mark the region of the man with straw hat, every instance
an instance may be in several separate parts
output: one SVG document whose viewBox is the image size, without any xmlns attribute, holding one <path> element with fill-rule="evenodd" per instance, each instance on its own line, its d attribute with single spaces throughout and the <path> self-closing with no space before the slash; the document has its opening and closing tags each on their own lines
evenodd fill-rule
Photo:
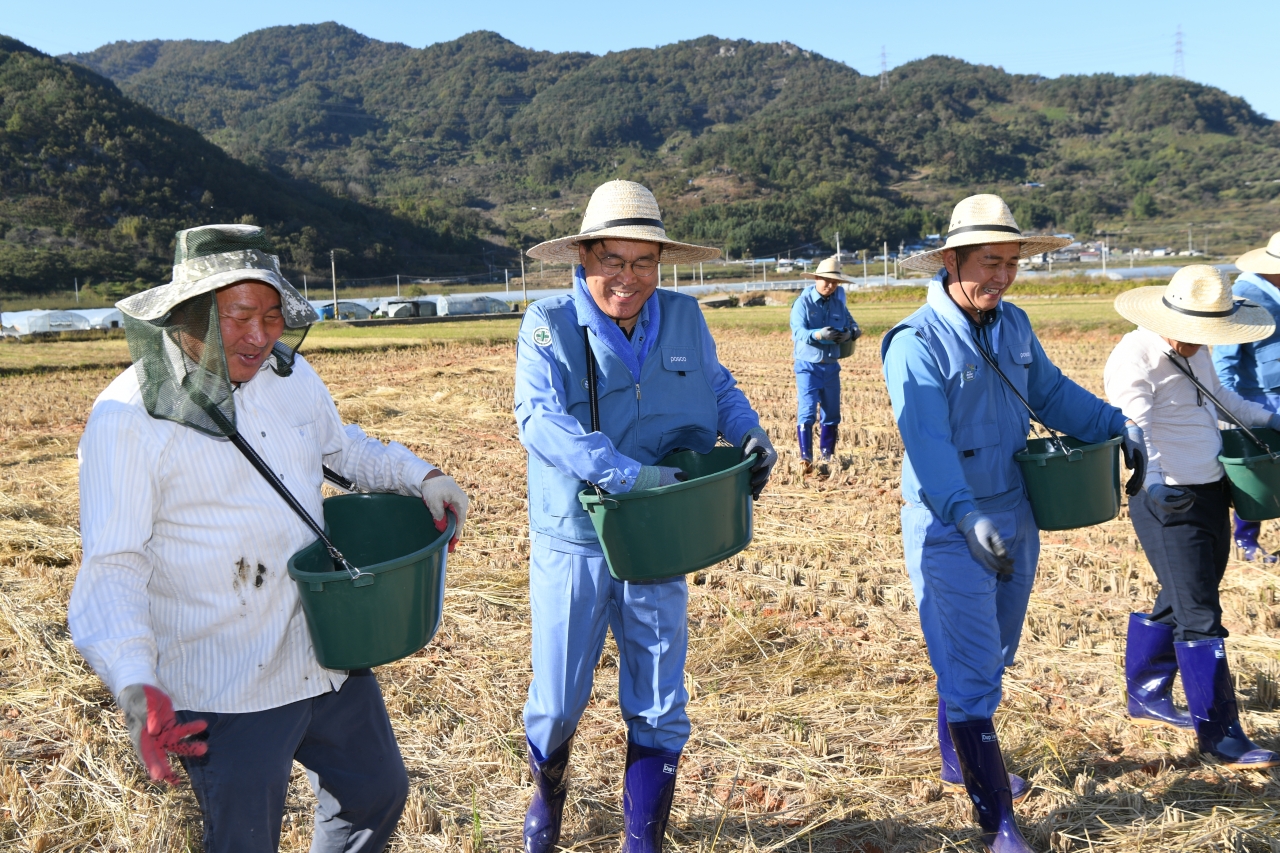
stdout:
<svg viewBox="0 0 1280 853">
<path fill-rule="evenodd" d="M 834 455 L 840 420 L 840 367 L 838 362 L 840 345 L 859 336 L 861 331 L 849 313 L 842 284 L 854 281 L 843 275 L 837 258 L 831 257 L 822 261 L 813 273 L 803 272 L 803 276 L 815 279 L 815 283 L 806 288 L 792 306 L 790 324 L 794 345 L 794 367 L 797 383 L 798 405 L 798 438 L 801 457 L 807 472 L 813 463 L 812 435 L 819 408 L 822 412 L 819 446 L 822 462 L 830 463 Z"/>
<path fill-rule="evenodd" d="M 1249 343 L 1215 345 L 1212 354 L 1214 366 L 1223 385 L 1247 399 L 1264 405 L 1272 412 L 1280 412 L 1280 329 L 1262 340 Z M 1242 272 L 1233 285 L 1233 293 L 1267 310 L 1274 321 L 1280 321 L 1280 231 L 1272 236 L 1267 246 L 1252 250 L 1239 257 L 1235 264 Z M 1278 556 L 1268 553 L 1259 546 L 1260 523 L 1242 520 L 1237 513 L 1235 517 L 1234 538 L 1245 560 L 1260 559 L 1267 563 L 1275 563 Z"/>
<path fill-rule="evenodd" d="M 1142 491 L 1130 499 L 1130 517 L 1143 549 L 1161 587 L 1151 614 L 1131 614 L 1125 660 L 1130 716 L 1137 722 L 1195 729 L 1199 750 L 1229 767 L 1255 769 L 1280 766 L 1280 755 L 1252 744 L 1242 728 L 1224 645 L 1228 632 L 1222 624 L 1219 587 L 1230 554 L 1229 485 L 1219 458 L 1223 446 L 1217 422 L 1222 418 L 1243 426 L 1280 428 L 1280 416 L 1259 403 L 1249 401 L 1220 383 L 1204 346 L 1235 345 L 1267 339 L 1277 327 L 1267 309 L 1234 296 L 1224 275 L 1209 265 L 1190 265 L 1178 271 L 1167 285 L 1136 288 L 1117 296 L 1115 310 L 1140 328 L 1123 337 L 1110 356 L 1103 375 L 1108 398 L 1143 428 L 1149 459 Z M 1175 709 L 1171 699 L 1172 681 L 1180 669 L 1191 717 Z"/>
<path fill-rule="evenodd" d="M 652 192 L 637 183 L 614 180 L 595 189 L 577 234 L 536 245 L 527 254 L 541 260 L 576 264 L 572 294 L 535 301 L 524 318 L 518 340 L 515 410 L 521 440 L 528 452 L 528 503 L 531 533 L 530 574 L 533 679 L 524 711 L 530 769 L 535 789 L 524 824 L 525 851 L 557 850 L 567 786 L 566 770 L 574 734 L 591 693 L 593 674 L 610 628 L 620 652 L 618 702 L 628 729 L 624 790 L 625 850 L 631 853 L 660 851 L 673 797 L 678 762 L 690 730 L 683 673 L 687 644 L 687 586 L 683 575 L 647 584 L 612 579 L 598 537 L 577 495 L 591 485 L 613 494 L 675 484 L 684 472 L 655 464 L 677 449 L 709 453 L 719 436 L 742 449 L 743 459 L 757 454 L 751 484 L 757 498 L 777 457 L 752 408 L 716 355 L 716 347 L 694 298 L 657 288 L 659 263 L 695 263 L 718 256 L 718 250 L 668 239 Z"/>
<path fill-rule="evenodd" d="M 1132 465 L 1141 465 L 1141 431 L 1118 410 L 1076 385 L 1048 360 L 1023 310 L 1002 301 L 1016 277 L 1019 258 L 1060 247 L 1066 240 L 1022 235 L 1005 203 L 995 195 L 976 195 L 956 205 L 944 246 L 904 260 L 905 267 L 933 273 L 926 305 L 887 333 L 881 345 L 885 379 L 905 449 L 902 473 L 904 551 L 931 662 L 939 683 L 938 734 L 943 757 L 943 783 L 962 783 L 973 803 L 987 849 L 1027 851 L 1011 806 L 1027 792 L 1025 780 L 1007 773 L 992 718 L 1001 698 L 1002 673 L 1015 657 L 1038 558 L 1039 537 L 1015 454 L 1025 449 L 1031 418 L 1091 443 L 1122 434 Z"/>
<path fill-rule="evenodd" d="M 293 761 L 305 766 L 317 799 L 312 850 L 381 852 L 396 826 L 407 795 L 408 778 L 372 671 L 333 671 L 318 664 L 287 560 L 317 537 L 240 448 L 244 441 L 312 520 L 321 519 L 321 485 L 326 476 L 344 478 L 348 487 L 421 496 L 440 527 L 450 507 L 462 528 L 468 501 L 455 482 L 399 444 L 385 445 L 343 422 L 325 385 L 297 350 L 317 314 L 286 280 L 261 228 L 242 225 L 210 225 L 178 232 L 173 280 L 119 302 L 134 363 L 97 397 L 79 447 L 83 559 L 69 603 L 68 621 L 75 645 L 117 698 L 136 751 L 152 779 L 178 783 L 168 755 L 177 754 L 186 768 L 204 819 L 203 850 L 213 853 L 276 851 Z"/>
</svg>

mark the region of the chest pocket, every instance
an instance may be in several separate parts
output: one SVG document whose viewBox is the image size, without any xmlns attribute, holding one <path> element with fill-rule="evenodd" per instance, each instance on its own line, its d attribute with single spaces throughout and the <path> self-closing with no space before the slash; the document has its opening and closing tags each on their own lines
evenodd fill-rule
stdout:
<svg viewBox="0 0 1280 853">
<path fill-rule="evenodd" d="M 1259 384 L 1263 390 L 1268 390 L 1280 388 L 1280 341 L 1256 348 L 1255 355 Z"/>
<path fill-rule="evenodd" d="M 698 351 L 693 347 L 663 346 L 659 349 L 664 370 L 680 373 L 685 373 L 700 370 L 700 363 Z"/>
<path fill-rule="evenodd" d="M 1002 369 L 1025 399 L 1028 393 L 1029 372 L 1033 359 L 1033 349 L 1029 340 L 1011 340 L 1006 344 L 1008 350 L 1003 359 Z"/>
<path fill-rule="evenodd" d="M 993 421 L 966 424 L 953 430 L 953 444 L 958 452 L 966 481 L 976 497 L 981 498 L 1001 493 L 1007 490 L 1006 470 L 1009 460 L 1000 457 L 1000 442 L 998 424 Z"/>
</svg>

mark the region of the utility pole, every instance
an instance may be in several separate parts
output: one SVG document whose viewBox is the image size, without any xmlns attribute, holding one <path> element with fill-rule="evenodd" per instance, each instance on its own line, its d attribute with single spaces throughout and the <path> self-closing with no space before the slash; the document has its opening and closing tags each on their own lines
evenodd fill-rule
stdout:
<svg viewBox="0 0 1280 853">
<path fill-rule="evenodd" d="M 527 293 L 527 282 L 525 274 L 525 269 L 524 252 L 521 245 L 519 254 L 520 258 L 521 266 L 522 292 L 523 296 L 524 308 L 527 309 L 528 302 Z"/>
<path fill-rule="evenodd" d="M 1185 78 L 1185 71 L 1182 32 L 1180 23 L 1176 29 L 1175 40 L 1174 63 L 1173 77 L 1181 78 Z"/>
<path fill-rule="evenodd" d="M 331 268 L 333 295 L 334 320 L 337 321 L 339 319 L 337 294 L 336 289 L 336 263 L 334 249 L 330 251 L 331 262 Z"/>
<path fill-rule="evenodd" d="M 887 287 L 889 283 L 888 279 L 889 277 L 888 270 L 889 263 L 888 256 L 888 245 L 886 240 L 883 245 L 884 271 L 884 283 Z"/>
<path fill-rule="evenodd" d="M 699 261 L 698 270 L 699 284 L 705 284 L 705 281 L 703 273 L 703 263 Z"/>
<path fill-rule="evenodd" d="M 672 268 L 672 272 L 674 291 L 678 294 L 678 265 L 673 263 Z"/>
<path fill-rule="evenodd" d="M 506 268 L 504 268 L 504 275 L 505 291 L 508 296 L 510 291 L 509 284 L 509 270 Z"/>
<path fill-rule="evenodd" d="M 864 276 L 864 287 L 869 286 L 869 279 L 868 275 L 866 251 L 865 249 L 860 251 Z"/>
<path fill-rule="evenodd" d="M 1106 279 L 1108 247 L 1106 239 L 1104 235 L 1101 251 L 1102 268 L 1103 278 Z"/>
<path fill-rule="evenodd" d="M 840 233 L 835 231 L 836 250 L 837 262 L 839 262 L 841 254 L 840 241 Z"/>
<path fill-rule="evenodd" d="M 75 302 L 79 305 L 78 284 L 78 277 L 73 279 L 73 285 L 75 293 Z"/>
<path fill-rule="evenodd" d="M 1188 251 L 1192 251 L 1194 248 L 1192 236 L 1192 226 L 1190 223 L 1188 226 Z"/>
<path fill-rule="evenodd" d="M 396 274 L 396 295 L 399 299 L 401 295 L 400 282 L 400 274 Z"/>
<path fill-rule="evenodd" d="M 308 287 L 307 282 L 307 277 L 304 273 L 303 277 L 304 281 L 304 299 L 309 301 Z"/>
</svg>

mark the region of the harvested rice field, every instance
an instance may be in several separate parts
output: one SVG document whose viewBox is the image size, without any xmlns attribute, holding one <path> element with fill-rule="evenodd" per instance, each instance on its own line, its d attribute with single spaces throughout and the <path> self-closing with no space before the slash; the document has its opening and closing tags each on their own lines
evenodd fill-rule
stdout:
<svg viewBox="0 0 1280 853">
<path fill-rule="evenodd" d="M 763 323 L 713 322 L 722 356 L 758 409 L 782 456 L 765 497 L 756 506 L 756 540 L 746 553 L 691 577 L 691 644 L 686 675 L 694 731 L 681 766 L 667 849 L 684 853 L 720 851 L 980 851 L 966 799 L 941 790 L 935 726 L 935 691 L 903 563 L 896 491 L 901 448 L 880 377 L 877 340 L 866 340 L 844 367 L 845 421 L 837 469 L 805 478 L 795 451 L 791 344 L 775 315 Z M 390 348 L 382 339 L 312 350 L 311 361 L 329 384 L 344 417 L 382 438 L 401 441 L 454 476 L 473 497 L 466 538 L 452 559 L 443 628 L 425 651 L 377 670 L 410 774 L 413 790 L 392 851 L 517 851 L 529 786 L 520 713 L 529 678 L 524 457 L 511 415 L 514 324 L 443 341 L 419 334 Z M 66 604 L 78 565 L 76 445 L 93 399 L 120 368 L 85 358 L 73 369 L 12 367 L 0 376 L 0 845 L 16 851 L 198 851 L 201 825 L 190 788 L 168 789 L 145 780 L 113 701 L 73 648 L 66 626 Z M 1008 673 L 997 723 L 1011 770 L 1027 777 L 1036 789 L 1018 810 L 1029 839 L 1040 851 L 1280 851 L 1280 778 L 1275 771 L 1236 772 L 1200 761 L 1191 734 L 1132 726 L 1125 717 L 1121 663 L 1127 614 L 1151 605 L 1156 584 L 1123 511 L 1119 519 L 1088 529 L 1047 535 L 1018 662 Z M 1262 746 L 1280 748 L 1280 570 L 1232 560 L 1222 594 L 1230 657 L 1246 726 Z M 616 702 L 617 657 L 610 640 L 575 747 L 563 849 L 608 852 L 618 848 L 625 735 Z M 1071 376 L 1096 392 L 1115 329 L 1069 332 L 1049 323 L 1045 349 Z M 295 853 L 309 848 L 311 793 L 300 771 L 293 778 L 281 849 Z M 1263 541 L 1280 549 L 1280 526 L 1267 523 Z"/>
</svg>

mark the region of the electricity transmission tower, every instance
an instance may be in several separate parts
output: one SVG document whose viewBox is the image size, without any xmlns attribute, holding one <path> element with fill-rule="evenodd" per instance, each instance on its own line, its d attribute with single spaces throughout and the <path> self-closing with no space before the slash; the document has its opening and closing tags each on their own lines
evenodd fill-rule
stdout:
<svg viewBox="0 0 1280 853">
<path fill-rule="evenodd" d="M 881 59 L 881 68 L 879 86 L 881 92 L 887 88 L 887 55 L 884 47 L 882 44 Z"/>
<path fill-rule="evenodd" d="M 1183 47 L 1183 40 L 1181 26 L 1178 24 L 1175 37 L 1174 64 L 1173 76 L 1180 78 L 1185 78 L 1185 71 Z"/>
</svg>

